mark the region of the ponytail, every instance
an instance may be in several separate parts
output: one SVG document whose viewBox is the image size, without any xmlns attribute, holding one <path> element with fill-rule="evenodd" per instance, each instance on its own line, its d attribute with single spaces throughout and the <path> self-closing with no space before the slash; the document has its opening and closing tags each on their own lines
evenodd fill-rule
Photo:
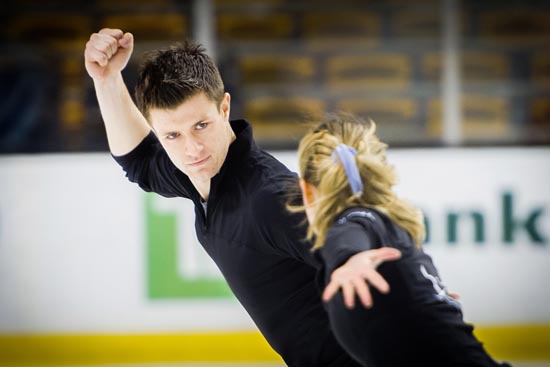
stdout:
<svg viewBox="0 0 550 367">
<path fill-rule="evenodd" d="M 298 150 L 300 174 L 305 181 L 316 187 L 319 196 L 311 205 L 315 205 L 315 220 L 309 224 L 307 238 L 314 241 L 313 250 L 322 247 L 328 230 L 332 224 L 336 215 L 352 205 L 370 207 L 383 213 L 409 233 L 419 248 L 425 236 L 424 222 L 422 213 L 407 202 L 398 198 L 392 189 L 396 182 L 396 176 L 393 167 L 386 162 L 386 144 L 382 143 L 375 134 L 376 126 L 372 120 L 365 121 L 350 114 L 340 113 L 327 116 L 323 122 L 302 138 Z M 290 211 L 305 211 L 304 206 L 289 206 Z"/>
</svg>

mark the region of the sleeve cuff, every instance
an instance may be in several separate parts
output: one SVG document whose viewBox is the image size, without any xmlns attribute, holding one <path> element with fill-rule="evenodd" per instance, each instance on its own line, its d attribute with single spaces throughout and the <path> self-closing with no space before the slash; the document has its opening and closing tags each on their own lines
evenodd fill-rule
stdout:
<svg viewBox="0 0 550 367">
<path fill-rule="evenodd" d="M 151 156 L 153 152 L 157 150 L 156 146 L 159 144 L 158 140 L 152 130 L 133 150 L 126 154 L 118 156 L 116 156 L 111 153 L 111 155 L 116 162 L 123 167 L 127 166 L 131 162 L 135 161 L 135 160 L 145 156 Z"/>
</svg>

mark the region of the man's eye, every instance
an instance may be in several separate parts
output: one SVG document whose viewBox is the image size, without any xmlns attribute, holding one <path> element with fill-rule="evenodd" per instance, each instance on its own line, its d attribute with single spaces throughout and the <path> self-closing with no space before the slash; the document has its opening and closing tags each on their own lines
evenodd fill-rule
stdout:
<svg viewBox="0 0 550 367">
<path fill-rule="evenodd" d="M 177 133 L 171 133 L 167 135 L 166 134 L 166 138 L 172 140 L 170 139 L 174 139 L 178 137 L 180 135 Z"/>
<path fill-rule="evenodd" d="M 196 129 L 199 130 L 201 130 L 205 128 L 208 124 L 209 123 L 204 122 L 200 122 L 202 123 L 198 123 L 196 126 Z"/>
</svg>

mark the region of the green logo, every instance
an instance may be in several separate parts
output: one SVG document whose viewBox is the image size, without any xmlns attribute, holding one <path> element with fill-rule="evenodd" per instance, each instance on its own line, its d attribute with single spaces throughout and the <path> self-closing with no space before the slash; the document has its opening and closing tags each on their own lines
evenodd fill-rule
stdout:
<svg viewBox="0 0 550 367">
<path fill-rule="evenodd" d="M 497 213 L 488 213 L 486 208 L 475 208 L 460 210 L 448 210 L 445 214 L 446 243 L 452 246 L 456 245 L 461 241 L 470 241 L 481 246 L 487 242 L 487 231 L 493 232 L 498 231 L 498 238 L 504 245 L 513 245 L 518 242 L 518 237 L 523 242 L 528 242 L 538 246 L 544 246 L 548 243 L 548 239 L 544 234 L 542 223 L 545 212 L 544 206 L 534 207 L 527 210 L 518 209 L 517 200 L 513 192 L 507 191 L 501 193 L 497 207 L 500 212 L 496 228 L 487 228 L 486 219 Z M 430 243 L 432 226 L 429 216 L 425 213 L 426 234 L 426 243 Z M 471 228 L 471 233 L 468 233 L 467 228 Z"/>
<path fill-rule="evenodd" d="M 148 295 L 150 299 L 179 298 L 224 298 L 233 297 L 230 289 L 196 239 L 194 229 L 194 215 L 191 201 L 179 198 L 167 199 L 154 194 L 145 194 L 146 213 L 147 273 Z M 191 256 L 181 255 L 188 249 Z"/>
</svg>

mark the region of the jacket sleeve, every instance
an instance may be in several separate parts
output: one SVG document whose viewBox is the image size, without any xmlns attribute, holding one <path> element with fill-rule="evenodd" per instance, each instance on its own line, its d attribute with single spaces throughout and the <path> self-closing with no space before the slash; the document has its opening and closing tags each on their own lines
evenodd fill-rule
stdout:
<svg viewBox="0 0 550 367">
<path fill-rule="evenodd" d="M 326 239 L 324 245 L 318 250 L 323 263 L 328 274 L 343 264 L 352 256 L 360 252 L 381 247 L 380 239 L 373 224 L 367 219 L 360 219 L 358 220 L 349 220 L 342 224 L 336 223 L 328 230 Z"/>
<path fill-rule="evenodd" d="M 156 193 L 166 197 L 177 197 L 175 196 L 189 197 L 188 193 L 181 181 L 178 183 L 178 174 L 185 177 L 173 164 L 152 131 L 134 150 L 122 156 L 113 156 L 114 160 L 119 164 L 126 173 L 126 177 L 132 182 L 137 183 L 144 191 Z"/>
</svg>

